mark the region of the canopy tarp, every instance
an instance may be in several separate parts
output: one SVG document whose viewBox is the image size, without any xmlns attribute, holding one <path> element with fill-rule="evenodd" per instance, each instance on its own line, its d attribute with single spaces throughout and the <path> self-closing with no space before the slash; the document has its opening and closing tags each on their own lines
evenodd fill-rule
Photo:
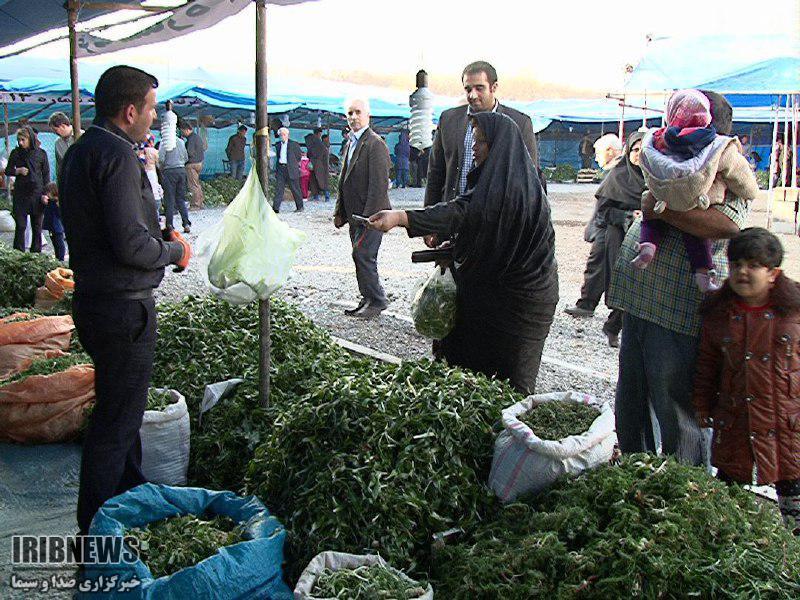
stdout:
<svg viewBox="0 0 800 600">
<path fill-rule="evenodd" d="M 736 72 L 715 80 L 700 84 L 696 87 L 722 92 L 730 99 L 733 105 L 737 107 L 748 107 L 785 106 L 789 95 L 793 93 L 800 93 L 800 57 L 779 57 L 750 65 Z"/>
<path fill-rule="evenodd" d="M 56 28 L 67 27 L 67 12 L 65 8 L 65 0 L 0 0 L 0 48 L 13 44 Z M 87 20 L 117 11 L 117 8 L 105 8 L 103 9 L 83 9 L 80 13 L 80 20 Z M 140 4 L 139 0 L 114 0 L 118 4 L 129 4 L 133 7 Z"/>
<path fill-rule="evenodd" d="M 795 36 L 768 35 L 718 35 L 683 37 L 669 37 L 652 39 L 648 44 L 643 57 L 635 67 L 625 86 L 626 93 L 657 92 L 696 87 L 703 82 L 711 82 L 741 71 L 761 62 L 780 57 L 795 57 L 800 55 L 800 40 Z M 757 91 L 769 89 L 762 85 Z"/>
</svg>

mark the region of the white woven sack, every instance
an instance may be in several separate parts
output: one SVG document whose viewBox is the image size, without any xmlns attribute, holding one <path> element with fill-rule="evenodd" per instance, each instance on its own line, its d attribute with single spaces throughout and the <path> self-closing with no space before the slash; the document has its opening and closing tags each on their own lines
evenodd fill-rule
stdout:
<svg viewBox="0 0 800 600">
<path fill-rule="evenodd" d="M 170 485 L 186 485 L 190 450 L 190 422 L 187 405 L 183 396 L 175 390 L 158 390 L 169 391 L 175 401 L 163 411 L 145 411 L 140 432 L 142 447 L 142 471 L 149 482 Z"/>
<path fill-rule="evenodd" d="M 572 391 L 531 396 L 503 411 L 502 418 L 504 428 L 496 440 L 492 465 L 488 484 L 502 501 L 509 502 L 524 494 L 542 492 L 564 475 L 577 475 L 583 471 L 607 462 L 611 459 L 616 441 L 614 412 L 609 403 L 599 405 L 593 396 Z M 540 438 L 527 426 L 518 417 L 530 411 L 534 406 L 551 401 L 566 402 L 578 402 L 597 406 L 601 412 L 586 432 L 559 440 L 545 440 Z"/>
<path fill-rule="evenodd" d="M 386 562 L 378 555 L 358 555 L 329 551 L 324 551 L 315 556 L 301 574 L 294 590 L 294 600 L 333 600 L 310 595 L 319 576 L 325 569 L 337 570 L 344 569 L 352 569 L 362 566 L 372 566 L 376 565 L 387 566 Z M 424 594 L 415 597 L 414 600 L 433 600 L 433 590 L 429 583 Z M 388 567 L 407 581 L 414 581 L 399 570 Z"/>
</svg>

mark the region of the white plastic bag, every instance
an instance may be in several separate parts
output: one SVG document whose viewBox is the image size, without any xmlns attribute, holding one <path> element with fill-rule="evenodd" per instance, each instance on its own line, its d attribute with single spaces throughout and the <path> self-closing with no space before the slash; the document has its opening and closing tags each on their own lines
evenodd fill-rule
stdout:
<svg viewBox="0 0 800 600">
<path fill-rule="evenodd" d="M 195 245 L 196 254 L 201 263 L 201 269 L 212 292 L 233 304 L 245 304 L 258 299 L 265 300 L 288 280 L 297 250 L 307 237 L 304 232 L 291 228 L 277 217 L 263 193 L 255 168 L 251 170 L 244 186 L 224 212 L 221 222 L 201 233 Z"/>
<path fill-rule="evenodd" d="M 415 327 L 420 334 L 431 339 L 441 339 L 448 335 L 455 325 L 456 309 L 456 285 L 451 268 L 443 269 L 436 266 L 427 279 L 416 291 L 411 304 L 411 311 Z"/>
<path fill-rule="evenodd" d="M 7 233 L 15 231 L 15 222 L 13 217 L 10 211 L 6 210 L 2 210 L 0 213 L 0 232 Z"/>
<path fill-rule="evenodd" d="M 387 563 L 378 555 L 358 555 L 329 551 L 325 551 L 315 556 L 301 574 L 294 590 L 294 600 L 332 600 L 310 595 L 319 576 L 325 569 L 335 570 L 346 569 L 352 569 L 362 566 L 371 566 L 378 565 L 386 567 Z M 433 590 L 429 583 L 427 589 L 420 596 L 415 596 L 414 600 L 433 600 Z M 413 582 L 413 580 L 400 571 L 389 567 L 389 569 L 398 574 L 404 579 Z"/>
<path fill-rule="evenodd" d="M 157 391 L 168 391 L 175 401 L 162 411 L 145 411 L 140 431 L 142 450 L 142 471 L 149 482 L 170 485 L 186 485 L 190 450 L 190 422 L 187 405 L 183 396 L 175 390 L 160 389 Z"/>
<path fill-rule="evenodd" d="M 616 441 L 614 412 L 610 404 L 606 403 L 598 406 L 593 396 L 573 391 L 534 395 L 504 410 L 502 414 L 503 430 L 496 440 L 491 470 L 488 484 L 503 502 L 512 501 L 522 494 L 543 492 L 563 475 L 577 475 L 583 471 L 601 465 L 611 459 Z M 528 412 L 537 404 L 553 402 L 577 402 L 595 405 L 600 409 L 600 414 L 585 433 L 555 441 L 541 439 L 525 424 L 517 418 Z"/>
</svg>

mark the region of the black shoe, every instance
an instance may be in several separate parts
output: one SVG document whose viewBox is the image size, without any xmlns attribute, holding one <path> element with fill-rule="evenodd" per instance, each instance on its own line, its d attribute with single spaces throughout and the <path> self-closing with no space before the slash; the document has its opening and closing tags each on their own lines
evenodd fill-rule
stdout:
<svg viewBox="0 0 800 600">
<path fill-rule="evenodd" d="M 368 304 L 366 307 L 354 315 L 359 318 L 366 319 L 371 319 L 376 317 L 380 315 L 387 307 L 378 305 Z"/>
<path fill-rule="evenodd" d="M 619 348 L 620 344 L 619 339 L 619 334 L 614 333 L 604 332 L 607 337 L 609 346 L 613 348 Z"/>
<path fill-rule="evenodd" d="M 590 318 L 594 316 L 594 311 L 592 310 L 582 308 L 577 305 L 573 307 L 568 307 L 564 308 L 564 312 L 569 315 L 574 317 L 585 318 Z"/>
<path fill-rule="evenodd" d="M 362 298 L 357 307 L 352 309 L 345 309 L 344 311 L 345 315 L 350 316 L 354 316 L 367 307 L 369 303 L 367 299 Z"/>
</svg>

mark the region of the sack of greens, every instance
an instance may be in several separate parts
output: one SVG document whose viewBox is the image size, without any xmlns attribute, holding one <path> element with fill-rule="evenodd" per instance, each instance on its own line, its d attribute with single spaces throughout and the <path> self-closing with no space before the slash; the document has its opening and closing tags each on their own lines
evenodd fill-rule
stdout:
<svg viewBox="0 0 800 600">
<path fill-rule="evenodd" d="M 543 492 L 562 476 L 575 475 L 609 461 L 616 441 L 614 413 L 609 403 L 598 404 L 594 397 L 574 391 L 533 395 L 502 411 L 503 430 L 496 439 L 489 481 L 489 485 L 503 502 L 509 502 L 524 494 Z"/>
<path fill-rule="evenodd" d="M 456 284 L 450 268 L 442 268 L 437 266 L 425 281 L 417 290 L 412 301 L 411 311 L 415 327 L 420 334 L 426 337 L 434 339 L 441 339 L 448 335 L 455 325 L 456 311 Z"/>
<path fill-rule="evenodd" d="M 433 600 L 433 590 L 429 584 L 422 584 L 413 580 L 403 573 L 391 567 L 379 555 L 358 555 L 329 551 L 325 551 L 314 557 L 301 575 L 294 590 L 294 600 L 331 600 L 335 598 L 383 598 L 401 600 Z"/>
<path fill-rule="evenodd" d="M 149 482 L 171 485 L 186 485 L 190 451 L 190 420 L 187 405 L 183 396 L 175 390 L 152 388 L 148 392 L 148 399 L 140 430 L 142 449 L 142 471 Z"/>
</svg>

